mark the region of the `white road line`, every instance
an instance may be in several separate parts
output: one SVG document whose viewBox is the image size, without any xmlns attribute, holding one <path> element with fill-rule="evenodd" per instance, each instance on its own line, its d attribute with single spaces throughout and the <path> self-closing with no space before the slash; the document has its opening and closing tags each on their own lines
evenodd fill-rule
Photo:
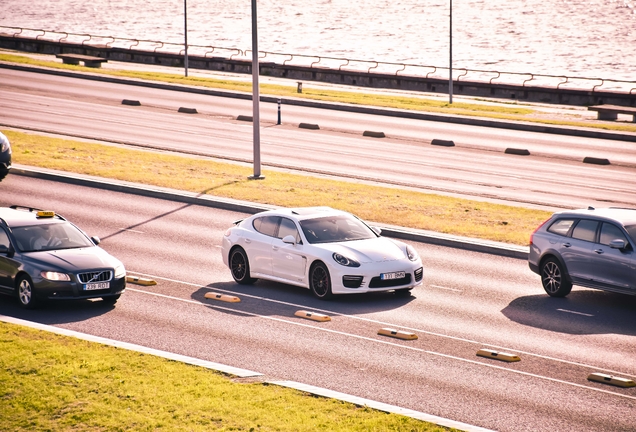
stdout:
<svg viewBox="0 0 636 432">
<path fill-rule="evenodd" d="M 314 311 L 324 313 L 333 316 L 341 316 L 361 321 L 377 324 L 384 326 L 397 327 L 420 334 L 424 334 L 472 344 L 481 347 L 487 347 L 507 351 L 512 351 L 518 354 L 523 354 L 560 363 L 587 368 L 598 371 L 603 371 L 613 375 L 626 376 L 633 375 L 627 372 L 610 370 L 606 368 L 552 357 L 535 353 L 473 340 L 424 330 L 405 326 L 353 315 L 348 315 L 338 312 L 305 305 L 297 304 L 273 299 L 224 289 L 214 288 L 214 290 L 230 294 L 283 305 L 304 309 L 308 308 Z M 148 277 L 182 284 L 192 286 L 209 288 L 207 286 L 143 273 L 139 272 L 134 273 Z"/>
<path fill-rule="evenodd" d="M 557 309 L 557 311 L 568 313 L 585 316 L 589 317 L 593 317 L 595 315 L 580 312 L 563 309 Z"/>
<path fill-rule="evenodd" d="M 423 353 L 442 357 L 476 365 L 545 380 L 602 393 L 629 399 L 636 400 L 636 396 L 632 396 L 570 382 L 527 372 L 510 369 L 501 366 L 484 363 L 480 361 L 472 360 L 432 351 L 427 351 L 423 349 L 419 348 L 354 334 L 324 328 L 319 326 L 291 321 L 285 319 L 262 315 L 241 311 L 242 314 L 307 328 L 311 329 L 358 339 Z M 195 304 L 229 312 L 236 312 L 236 309 L 201 302 L 137 289 L 128 289 L 135 292 L 156 296 L 186 303 Z"/>
<path fill-rule="evenodd" d="M 428 285 L 433 288 L 445 290 L 457 292 L 462 292 L 462 290 L 446 287 L 435 285 Z"/>
<path fill-rule="evenodd" d="M 144 234 L 144 232 L 140 231 L 127 228 L 118 228 L 123 231 L 127 231 L 137 233 Z"/>
</svg>

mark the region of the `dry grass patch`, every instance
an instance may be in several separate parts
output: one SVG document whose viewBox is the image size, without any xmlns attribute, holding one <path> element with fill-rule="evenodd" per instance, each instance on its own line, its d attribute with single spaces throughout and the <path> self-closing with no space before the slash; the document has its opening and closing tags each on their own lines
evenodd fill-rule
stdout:
<svg viewBox="0 0 636 432">
<path fill-rule="evenodd" d="M 70 140 L 13 131 L 5 131 L 12 144 L 14 163 L 120 180 L 266 204 L 288 207 L 327 205 L 354 213 L 366 220 L 381 224 L 387 224 L 522 245 L 527 244 L 529 235 L 535 227 L 549 216 L 549 212 L 461 199 L 409 190 L 272 171 L 262 172 L 266 179 L 262 181 L 247 180 L 252 173 L 251 167 L 201 158 Z"/>
</svg>

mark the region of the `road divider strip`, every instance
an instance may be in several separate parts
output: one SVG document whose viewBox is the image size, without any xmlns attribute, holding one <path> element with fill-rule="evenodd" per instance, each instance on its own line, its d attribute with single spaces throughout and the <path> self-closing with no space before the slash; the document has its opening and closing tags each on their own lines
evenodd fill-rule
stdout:
<svg viewBox="0 0 636 432">
<path fill-rule="evenodd" d="M 294 313 L 295 316 L 308 319 L 315 321 L 322 322 L 331 321 L 331 317 L 327 315 L 300 310 Z"/>
<path fill-rule="evenodd" d="M 519 356 L 513 354 L 502 352 L 498 352 L 493 350 L 487 349 L 481 349 L 477 352 L 477 356 L 494 359 L 503 361 L 508 362 L 517 362 L 521 360 Z"/>
<path fill-rule="evenodd" d="M 583 163 L 593 164 L 600 165 L 610 165 L 610 163 L 609 159 L 604 158 L 590 157 L 586 157 L 583 159 Z"/>
<path fill-rule="evenodd" d="M 636 382 L 632 380 L 627 378 L 617 377 L 605 374 L 599 373 L 592 373 L 586 378 L 590 381 L 593 381 L 625 388 L 634 387 L 636 386 Z"/>
<path fill-rule="evenodd" d="M 235 296 L 217 293 L 212 292 L 208 292 L 203 296 L 206 298 L 216 300 L 233 303 L 240 302 L 240 298 Z"/>
<path fill-rule="evenodd" d="M 521 155 L 525 156 L 530 155 L 530 151 L 526 149 L 509 148 L 505 148 L 507 149 L 503 152 L 506 154 Z"/>
<path fill-rule="evenodd" d="M 388 328 L 383 328 L 378 331 L 378 335 L 381 335 L 406 340 L 415 340 L 419 338 L 415 333 L 400 331 L 394 329 Z"/>
<path fill-rule="evenodd" d="M 152 279 L 144 278 L 136 276 L 126 276 L 126 282 L 144 286 L 150 286 L 157 285 L 156 281 Z"/>
<path fill-rule="evenodd" d="M 240 121 L 253 122 L 253 116 L 242 115 L 238 115 L 237 117 L 237 121 Z"/>
</svg>

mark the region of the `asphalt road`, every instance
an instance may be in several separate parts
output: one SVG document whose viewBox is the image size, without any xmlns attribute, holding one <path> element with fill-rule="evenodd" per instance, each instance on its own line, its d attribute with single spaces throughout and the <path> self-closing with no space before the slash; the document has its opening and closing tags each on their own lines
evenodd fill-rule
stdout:
<svg viewBox="0 0 636 432">
<path fill-rule="evenodd" d="M 399 298 L 389 294 L 343 297 L 330 302 L 317 301 L 304 289 L 261 281 L 250 287 L 236 285 L 221 260 L 219 246 L 224 230 L 244 214 L 11 175 L 0 183 L 0 205 L 19 204 L 54 209 L 82 227 L 88 234 L 102 237 L 102 246 L 124 262 L 130 274 L 153 277 L 159 284 L 153 287 L 131 286 L 113 309 L 97 302 L 57 303 L 36 311 L 23 311 L 10 298 L 0 297 L 1 314 L 195 357 L 260 372 L 269 378 L 302 382 L 500 431 L 634 431 L 636 388 L 624 389 L 587 381 L 588 374 L 598 372 L 632 378 L 636 376 L 634 314 L 636 298 L 577 288 L 565 299 L 552 299 L 543 294 L 538 277 L 529 271 L 526 261 L 412 242 L 423 258 L 425 269 L 424 282 L 410 298 Z M 475 356 L 482 347 L 520 355 L 521 362 L 509 363 Z M 392 328 L 416 333 L 419 339 L 405 342 L 376 334 L 380 328 Z M 298 309 L 330 314 L 331 322 L 318 323 L 293 316 Z M 239 296 L 241 303 L 223 303 L 203 298 L 209 290 Z"/>
<path fill-rule="evenodd" d="M 636 170 L 636 148 L 633 143 L 497 129 L 341 112 L 296 106 L 282 106 L 283 125 L 275 125 L 277 105 L 262 103 L 261 155 L 264 166 L 276 166 L 414 187 L 425 190 L 508 203 L 556 208 L 595 206 L 636 206 L 636 182 L 631 182 Z M 162 148 L 252 162 L 252 123 L 235 120 L 240 115 L 251 115 L 251 101 L 76 79 L 50 75 L 0 69 L 0 95 L 4 108 L 0 116 L 0 125 L 156 148 Z M 605 166 L 583 163 L 585 157 L 610 160 L 612 164 Z M 455 148 L 431 145 L 433 139 L 455 141 Z M 531 156 L 504 154 L 507 148 L 530 150 Z M 384 132 L 388 138 L 363 137 L 363 131 Z M 320 130 L 299 129 L 299 123 L 319 124 Z M 136 107 L 121 105 L 124 99 L 141 101 L 141 106 Z M 199 114 L 177 113 L 179 108 L 196 108 Z"/>
</svg>

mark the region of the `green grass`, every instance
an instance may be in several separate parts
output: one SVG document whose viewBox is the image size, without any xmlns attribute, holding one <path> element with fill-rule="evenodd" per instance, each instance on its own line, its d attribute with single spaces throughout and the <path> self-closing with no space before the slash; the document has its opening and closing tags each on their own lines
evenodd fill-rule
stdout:
<svg viewBox="0 0 636 432">
<path fill-rule="evenodd" d="M 5 132 L 12 145 L 14 163 L 176 189 L 221 197 L 287 207 L 327 205 L 354 213 L 368 221 L 521 245 L 526 245 L 530 234 L 539 224 L 550 216 L 550 212 L 451 197 L 389 187 L 275 171 L 263 171 L 265 181 L 252 181 L 247 179 L 253 173 L 250 166 L 215 161 L 207 158 L 194 157 L 77 141 L 7 130 Z"/>
<path fill-rule="evenodd" d="M 238 383 L 218 372 L 157 357 L 6 323 L 0 323 L 0 430 L 5 431 L 213 431 L 431 431 L 444 431 L 448 429 L 400 415 L 386 413 L 335 400 L 318 397 L 299 391 L 262 383 Z"/>
<path fill-rule="evenodd" d="M 456 102 L 452 104 L 439 100 L 413 96 L 385 95 L 360 91 L 333 90 L 305 87 L 300 95 L 295 86 L 291 86 L 261 83 L 259 87 L 261 94 L 275 96 L 300 98 L 333 102 L 409 110 L 468 116 L 477 116 L 502 120 L 523 121 L 560 126 L 573 126 L 625 132 L 636 132 L 636 125 L 628 123 L 598 122 L 588 120 L 572 115 L 555 118 L 530 107 L 514 103 L 493 105 L 493 104 Z M 146 80 L 251 93 L 252 89 L 251 81 L 247 80 L 210 78 L 166 73 L 104 69 L 88 69 L 83 66 L 69 65 L 54 61 L 40 60 L 21 55 L 0 53 L 0 61 L 69 70 Z"/>
</svg>

